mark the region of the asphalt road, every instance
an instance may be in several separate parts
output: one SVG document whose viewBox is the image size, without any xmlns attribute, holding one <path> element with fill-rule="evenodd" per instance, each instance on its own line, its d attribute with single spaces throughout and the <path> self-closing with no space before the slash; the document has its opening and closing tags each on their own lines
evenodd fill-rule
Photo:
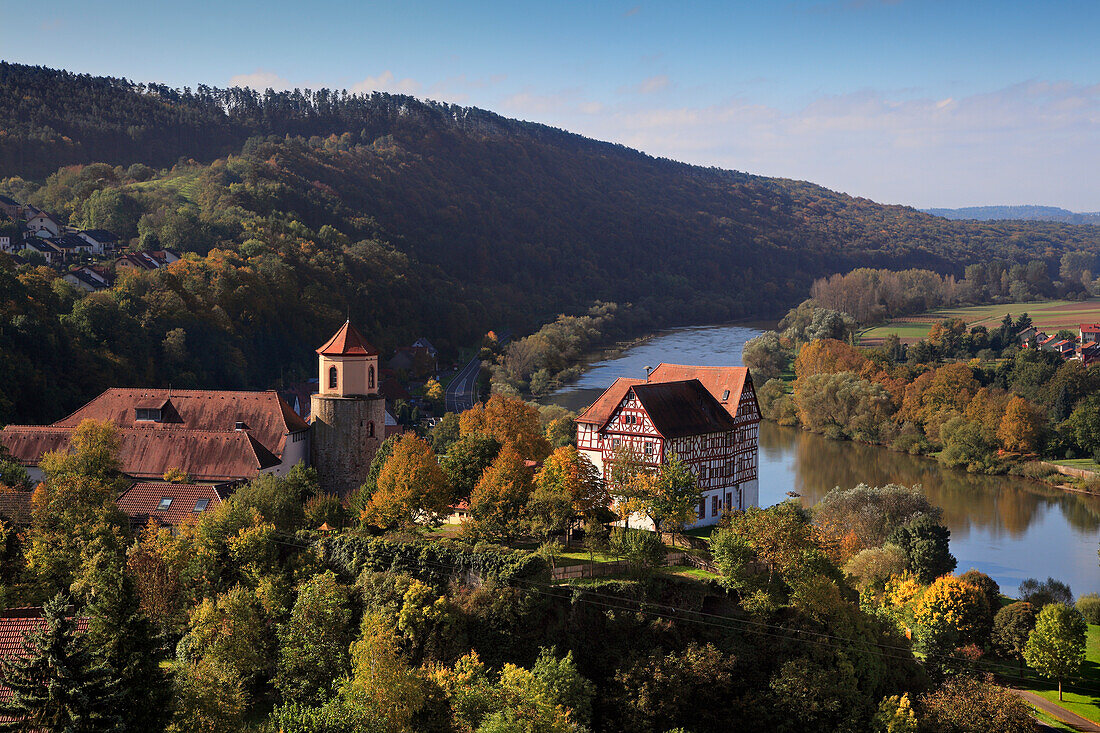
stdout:
<svg viewBox="0 0 1100 733">
<path fill-rule="evenodd" d="M 1091 721 L 1071 712 L 1044 698 L 1029 691 L 1014 690 L 1014 692 L 1028 702 L 1054 717 L 1062 721 L 1074 730 L 1086 733 L 1100 731 L 1100 727 Z"/>
<path fill-rule="evenodd" d="M 459 413 L 474 406 L 475 398 L 476 384 L 480 369 L 480 360 L 476 357 L 466 365 L 462 369 L 448 385 L 445 394 L 445 409 L 449 412 Z"/>
</svg>

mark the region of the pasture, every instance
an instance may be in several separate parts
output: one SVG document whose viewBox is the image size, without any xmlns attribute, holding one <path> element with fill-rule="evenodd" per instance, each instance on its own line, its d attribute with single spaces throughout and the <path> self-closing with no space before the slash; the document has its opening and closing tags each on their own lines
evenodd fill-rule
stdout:
<svg viewBox="0 0 1100 733">
<path fill-rule="evenodd" d="M 1001 304 L 951 308 L 939 308 L 916 315 L 901 317 L 880 325 L 864 329 L 858 334 L 861 345 L 870 346 L 879 345 L 888 334 L 897 334 L 904 343 L 912 343 L 926 337 L 933 323 L 946 319 L 959 318 L 966 322 L 968 329 L 980 324 L 992 330 L 999 326 L 1006 313 L 1018 318 L 1026 312 L 1038 328 L 1051 334 L 1060 329 L 1065 328 L 1076 331 L 1080 324 L 1100 322 L 1100 299 L 1090 299 L 1085 301 L 1073 301 L 1059 300 Z"/>
</svg>

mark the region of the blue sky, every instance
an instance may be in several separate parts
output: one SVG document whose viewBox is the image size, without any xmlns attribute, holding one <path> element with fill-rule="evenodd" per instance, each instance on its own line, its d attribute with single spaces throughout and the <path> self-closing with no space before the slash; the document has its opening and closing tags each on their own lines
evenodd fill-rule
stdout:
<svg viewBox="0 0 1100 733">
<path fill-rule="evenodd" d="M 183 86 L 196 84 L 379 89 L 477 106 L 689 162 L 801 179 L 877 200 L 925 207 L 1032 203 L 1100 211 L 1096 174 L 1100 167 L 1100 2 L 781 0 L 774 2 L 445 2 L 259 2 L 186 3 L 57 0 L 44 4 L 0 0 L 0 15 L 14 32 L 1 34 L 2 59 Z"/>
</svg>

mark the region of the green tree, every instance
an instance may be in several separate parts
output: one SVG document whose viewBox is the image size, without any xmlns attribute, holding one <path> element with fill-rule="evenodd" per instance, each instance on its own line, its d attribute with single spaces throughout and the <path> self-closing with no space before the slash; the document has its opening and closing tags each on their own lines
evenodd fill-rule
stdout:
<svg viewBox="0 0 1100 733">
<path fill-rule="evenodd" d="M 668 530 L 677 532 L 696 517 L 697 508 L 702 500 L 702 495 L 694 475 L 686 464 L 674 453 L 670 453 L 665 462 L 658 470 L 655 480 L 635 480 L 629 483 L 629 493 L 623 495 L 624 503 L 631 511 L 640 513 L 649 519 L 658 533 Z"/>
<path fill-rule="evenodd" d="M 903 694 L 886 697 L 880 703 L 874 719 L 874 733 L 917 733 L 918 729 L 916 716 L 909 701 L 908 692 Z"/>
<path fill-rule="evenodd" d="M 1087 627 L 1083 617 L 1075 608 L 1059 603 L 1051 603 L 1041 609 L 1037 617 L 1035 627 L 1031 632 L 1024 650 L 1024 659 L 1031 668 L 1043 675 L 1058 681 L 1059 700 L 1062 700 L 1062 681 L 1078 674 L 1084 661 Z"/>
<path fill-rule="evenodd" d="M 182 664 L 177 670 L 174 683 L 174 716 L 169 729 L 170 733 L 211 733 L 215 731 L 232 731 L 244 729 L 249 697 L 245 684 L 235 669 L 211 657 L 206 657 Z"/>
<path fill-rule="evenodd" d="M 333 681 L 342 678 L 350 669 L 349 647 L 353 638 L 352 618 L 347 591 L 336 579 L 331 571 L 310 578 L 299 587 L 297 597 L 287 622 L 279 626 L 275 684 L 285 700 L 309 704 L 323 702 L 330 693 Z"/>
<path fill-rule="evenodd" d="M 0 705 L 0 714 L 14 719 L 0 724 L 6 730 L 35 730 L 87 732 L 115 729 L 121 722 L 118 716 L 118 680 L 111 677 L 109 667 L 96 661 L 83 638 L 77 633 L 77 624 L 66 596 L 58 593 L 43 608 L 43 625 L 37 630 L 29 632 L 24 639 L 25 656 L 0 662 L 0 682 L 11 691 L 11 697 Z"/>
<path fill-rule="evenodd" d="M 923 515 L 916 519 L 895 529 L 887 539 L 888 543 L 898 546 L 905 553 L 910 569 L 921 583 L 930 583 L 942 575 L 948 573 L 956 567 L 958 561 L 951 555 L 949 547 L 950 530 L 931 516 Z"/>
<path fill-rule="evenodd" d="M 449 451 L 440 461 L 452 490 L 452 497 L 455 501 L 468 500 L 485 471 L 492 463 L 500 451 L 502 445 L 496 438 L 477 433 L 464 436 L 451 444 Z"/>
<path fill-rule="evenodd" d="M 271 671 L 273 658 L 271 621 L 255 591 L 238 585 L 214 599 L 206 598 L 191 612 L 190 629 L 177 646 L 177 660 L 184 664 L 207 660 L 227 675 L 227 679 L 238 679 L 247 684 L 267 677 Z"/>
<path fill-rule="evenodd" d="M 1037 609 L 1028 602 L 1018 601 L 998 610 L 994 617 L 991 638 L 993 649 L 1004 658 L 1016 660 L 1020 667 L 1020 673 L 1023 674 L 1024 653 L 1030 634 L 1036 625 Z"/>
</svg>

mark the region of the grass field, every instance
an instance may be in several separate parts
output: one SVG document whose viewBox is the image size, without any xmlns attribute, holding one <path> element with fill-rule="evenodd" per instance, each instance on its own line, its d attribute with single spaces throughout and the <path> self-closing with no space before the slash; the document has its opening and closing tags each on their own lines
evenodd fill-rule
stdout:
<svg viewBox="0 0 1100 733">
<path fill-rule="evenodd" d="M 1100 626 L 1089 624 L 1086 649 L 1086 659 L 1080 681 L 1063 683 L 1063 701 L 1058 701 L 1057 683 L 1034 680 L 1018 686 L 1032 691 L 1062 707 L 1094 722 L 1100 723 Z"/>
<path fill-rule="evenodd" d="M 1027 312 L 1036 326 L 1050 334 L 1062 328 L 1067 328 L 1076 331 L 1080 324 L 1100 321 L 1100 299 L 1092 299 L 1084 301 L 1068 301 L 1062 300 L 990 305 L 961 308 L 941 308 L 916 315 L 898 318 L 884 324 L 866 329 L 859 334 L 862 345 L 875 345 L 890 334 L 897 334 L 904 342 L 911 343 L 926 337 L 932 324 L 945 319 L 959 318 L 965 321 L 968 327 L 983 325 L 991 329 L 998 327 L 1005 314 L 1011 314 L 1015 319 Z"/>
<path fill-rule="evenodd" d="M 1100 472 L 1100 464 L 1097 464 L 1095 460 L 1091 458 L 1083 459 L 1064 459 L 1051 462 L 1057 465 L 1089 471 L 1096 472 Z"/>
</svg>

